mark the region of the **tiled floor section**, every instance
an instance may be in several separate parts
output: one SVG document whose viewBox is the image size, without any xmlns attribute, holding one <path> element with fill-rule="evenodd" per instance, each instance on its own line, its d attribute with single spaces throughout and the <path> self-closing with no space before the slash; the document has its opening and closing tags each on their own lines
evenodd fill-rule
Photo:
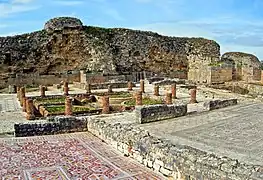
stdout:
<svg viewBox="0 0 263 180">
<path fill-rule="evenodd" d="M 114 149 L 104 143 L 99 139 L 88 133 L 76 133 L 74 134 L 70 134 L 50 136 L 23 138 L 6 138 L 0 139 L 0 179 L 18 179 L 25 180 L 34 179 L 38 180 L 59 179 L 66 179 L 102 180 L 115 179 L 128 180 L 132 180 L 136 179 L 141 180 L 150 180 L 165 179 L 165 178 L 151 171 L 129 158 L 122 155 Z"/>
</svg>

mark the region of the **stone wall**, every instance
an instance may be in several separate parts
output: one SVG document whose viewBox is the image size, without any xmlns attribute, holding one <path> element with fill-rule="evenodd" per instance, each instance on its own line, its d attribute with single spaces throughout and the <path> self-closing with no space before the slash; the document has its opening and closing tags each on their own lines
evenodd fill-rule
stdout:
<svg viewBox="0 0 263 180">
<path fill-rule="evenodd" d="M 65 133 L 78 132 L 87 131 L 87 123 L 86 119 L 70 116 L 57 116 L 51 121 L 31 122 L 16 124 L 14 126 L 15 132 L 15 136 L 18 137 L 36 136 L 47 135 L 58 134 Z"/>
<path fill-rule="evenodd" d="M 169 79 L 165 78 L 164 80 L 156 81 L 152 82 L 153 85 L 163 86 L 175 84 L 185 84 L 185 80 L 181 79 Z M 150 84 L 150 81 L 149 82 Z"/>
<path fill-rule="evenodd" d="M 227 157 L 219 157 L 214 154 L 205 152 L 185 145 L 173 144 L 169 141 L 165 139 L 161 139 L 149 134 L 150 133 L 139 128 L 134 128 L 132 124 L 110 124 L 110 123 L 98 118 L 94 119 L 87 117 L 88 125 L 88 130 L 114 147 L 127 156 L 133 158 L 145 166 L 163 174 L 169 177 L 173 177 L 175 180 L 188 179 L 198 180 L 203 179 L 221 179 L 238 180 L 244 179 L 259 180 L 262 175 L 261 171 L 262 167 L 243 163 L 235 159 L 231 159 Z"/>
<path fill-rule="evenodd" d="M 242 88 L 248 90 L 248 94 L 253 95 L 259 95 L 263 96 L 263 85 L 259 84 L 254 84 L 243 82 L 228 82 L 224 84 L 227 86 L 237 86 Z"/>
<path fill-rule="evenodd" d="M 136 116 L 137 122 L 141 124 L 146 123 L 152 122 L 159 121 L 172 118 L 184 116 L 187 114 L 187 105 L 150 105 L 148 106 L 136 106 L 135 109 Z"/>
<path fill-rule="evenodd" d="M 258 58 L 255 56 L 251 54 L 244 53 L 238 52 L 229 52 L 222 55 L 222 61 L 232 61 L 233 67 L 233 80 L 242 80 L 247 82 L 260 81 L 261 79 L 261 64 Z"/>
<path fill-rule="evenodd" d="M 12 73 L 24 72 L 25 73 L 36 73 L 45 74 L 53 72 L 61 72 L 66 70 L 83 69 L 93 72 L 102 72 L 105 74 L 123 74 L 123 72 L 136 72 L 147 71 L 155 73 L 162 73 L 167 76 L 178 76 L 187 78 L 187 71 L 196 62 L 203 62 L 218 58 L 220 50 L 219 45 L 213 41 L 201 38 L 194 38 L 172 37 L 162 36 L 156 33 L 126 29 L 116 28 L 103 28 L 87 26 L 81 26 L 81 22 L 75 19 L 56 18 L 47 22 L 44 30 L 39 31 L 27 34 L 7 37 L 0 37 L 0 62 L 1 66 L 0 71 L 1 75 L 0 79 L 6 79 Z"/>
<path fill-rule="evenodd" d="M 230 81 L 232 81 L 233 72 L 233 68 L 232 63 L 220 61 L 221 62 L 217 62 L 217 64 L 210 64 L 211 70 L 211 83 L 222 83 Z"/>
<path fill-rule="evenodd" d="M 207 102 L 204 103 L 204 108 L 205 106 L 207 110 L 213 110 L 222 108 L 230 106 L 237 105 L 237 99 L 226 99 L 222 100 L 215 100 Z"/>
<path fill-rule="evenodd" d="M 11 85 L 13 84 L 18 86 L 31 85 L 40 85 L 49 86 L 54 84 L 58 84 L 62 81 L 67 81 L 70 83 L 74 82 L 75 81 L 80 81 L 79 73 L 75 73 L 77 74 L 70 74 L 52 75 L 48 75 L 30 74 L 24 74 L 18 75 L 15 77 L 11 77 L 7 79 L 7 80 L 0 83 L 0 87 L 2 86 Z"/>
</svg>

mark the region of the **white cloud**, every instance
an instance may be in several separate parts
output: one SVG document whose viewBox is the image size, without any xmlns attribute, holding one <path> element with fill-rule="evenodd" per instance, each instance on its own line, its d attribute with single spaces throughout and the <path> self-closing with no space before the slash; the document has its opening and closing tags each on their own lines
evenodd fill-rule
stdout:
<svg viewBox="0 0 263 180">
<path fill-rule="evenodd" d="M 58 1 L 53 1 L 54 3 L 59 5 L 68 6 L 80 5 L 84 3 L 84 1 L 72 0 L 56 0 Z"/>
<path fill-rule="evenodd" d="M 13 0 L 12 3 L 15 4 L 27 4 L 34 1 L 35 0 Z"/>
<path fill-rule="evenodd" d="M 11 15 L 23 12 L 31 11 L 39 8 L 39 6 L 29 4 L 35 0 L 14 0 L 8 3 L 0 3 L 0 18 L 7 17 Z"/>
</svg>

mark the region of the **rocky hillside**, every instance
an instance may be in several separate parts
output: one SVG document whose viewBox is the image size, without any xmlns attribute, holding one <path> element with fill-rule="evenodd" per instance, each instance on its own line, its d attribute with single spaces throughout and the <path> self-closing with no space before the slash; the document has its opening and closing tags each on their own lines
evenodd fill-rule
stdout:
<svg viewBox="0 0 263 180">
<path fill-rule="evenodd" d="M 0 37 L 0 73 L 4 79 L 10 73 L 16 73 L 20 72 L 45 74 L 69 70 L 82 69 L 86 69 L 92 71 L 102 71 L 105 73 L 119 73 L 144 70 L 171 75 L 182 72 L 187 74 L 189 57 L 196 57 L 196 62 L 200 59 L 217 59 L 220 55 L 220 46 L 214 41 L 201 38 L 183 38 L 162 36 L 156 33 L 126 29 L 116 28 L 109 29 L 105 28 L 87 26 L 83 26 L 82 22 L 78 19 L 62 17 L 49 20 L 45 25 L 43 30 L 31 33 L 9 37 Z"/>
</svg>

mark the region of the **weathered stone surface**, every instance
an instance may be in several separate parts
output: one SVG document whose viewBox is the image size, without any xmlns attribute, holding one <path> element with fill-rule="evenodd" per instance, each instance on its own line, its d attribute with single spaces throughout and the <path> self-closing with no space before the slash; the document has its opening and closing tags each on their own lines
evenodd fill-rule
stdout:
<svg viewBox="0 0 263 180">
<path fill-rule="evenodd" d="M 208 110 L 212 110 L 226 107 L 236 105 L 237 103 L 237 99 L 227 99 L 223 100 L 217 100 L 206 102 L 205 101 L 204 105 L 207 109 Z"/>
<path fill-rule="evenodd" d="M 57 17 L 59 18 L 54 18 L 49 20 L 49 21 L 45 23 L 44 28 L 45 30 L 49 32 L 52 31 L 50 32 L 57 30 L 63 30 L 65 28 L 82 28 L 83 24 L 82 23 L 79 19 L 70 17 Z"/>
<path fill-rule="evenodd" d="M 187 77 L 188 60 L 193 58 L 197 61 L 201 60 L 203 61 L 213 58 L 219 58 L 220 53 L 218 44 L 214 41 L 201 38 L 187 38 L 162 36 L 156 33 L 117 28 L 111 29 L 87 26 L 82 26 L 80 21 L 72 18 L 60 19 L 56 18 L 47 22 L 45 26 L 45 30 L 37 31 L 32 33 L 19 35 L 10 37 L 0 37 L 0 65 L 7 68 L 2 68 L 0 73 L 7 79 L 11 72 L 13 74 L 21 72 L 30 73 L 38 73 L 43 74 L 78 69 L 87 69 L 91 71 L 101 71 L 112 74 L 117 73 L 121 74 L 124 72 L 139 72 L 143 70 L 158 73 L 163 73 L 175 77 Z"/>
<path fill-rule="evenodd" d="M 226 61 L 231 62 L 234 68 L 233 76 L 233 80 L 243 80 L 248 82 L 258 80 L 258 81 L 261 80 L 261 63 L 257 57 L 251 54 L 244 53 L 240 52 L 228 52 L 224 54 L 223 54 L 221 59 L 222 61 Z"/>
<path fill-rule="evenodd" d="M 135 128 L 130 124 L 113 124 L 107 123 L 101 119 L 94 119 L 87 117 L 88 121 L 88 130 L 100 138 L 111 144 L 122 144 L 122 146 L 118 146 L 118 148 L 121 152 L 125 152 L 123 144 L 130 146 L 131 144 L 131 150 L 128 155 L 146 166 L 154 169 L 167 176 L 173 177 L 176 179 L 221 179 L 238 180 L 247 179 L 256 180 L 261 178 L 263 173 L 258 170 L 255 172 L 258 166 L 256 166 L 245 164 L 231 158 L 221 157 L 184 145 L 174 144 L 165 139 L 161 139 L 151 135 L 146 131 L 139 128 Z"/>
<path fill-rule="evenodd" d="M 136 106 L 135 110 L 137 121 L 142 124 L 151 122 L 163 120 L 176 117 L 185 116 L 187 113 L 187 105 L 150 105 L 148 106 Z"/>
<path fill-rule="evenodd" d="M 78 118 L 71 116 L 57 116 L 47 121 L 35 122 L 23 123 L 15 124 L 14 126 L 15 132 L 15 136 L 18 137 L 34 136 L 47 135 L 65 133 L 86 131 L 87 129 L 87 122 L 85 118 Z"/>
</svg>

